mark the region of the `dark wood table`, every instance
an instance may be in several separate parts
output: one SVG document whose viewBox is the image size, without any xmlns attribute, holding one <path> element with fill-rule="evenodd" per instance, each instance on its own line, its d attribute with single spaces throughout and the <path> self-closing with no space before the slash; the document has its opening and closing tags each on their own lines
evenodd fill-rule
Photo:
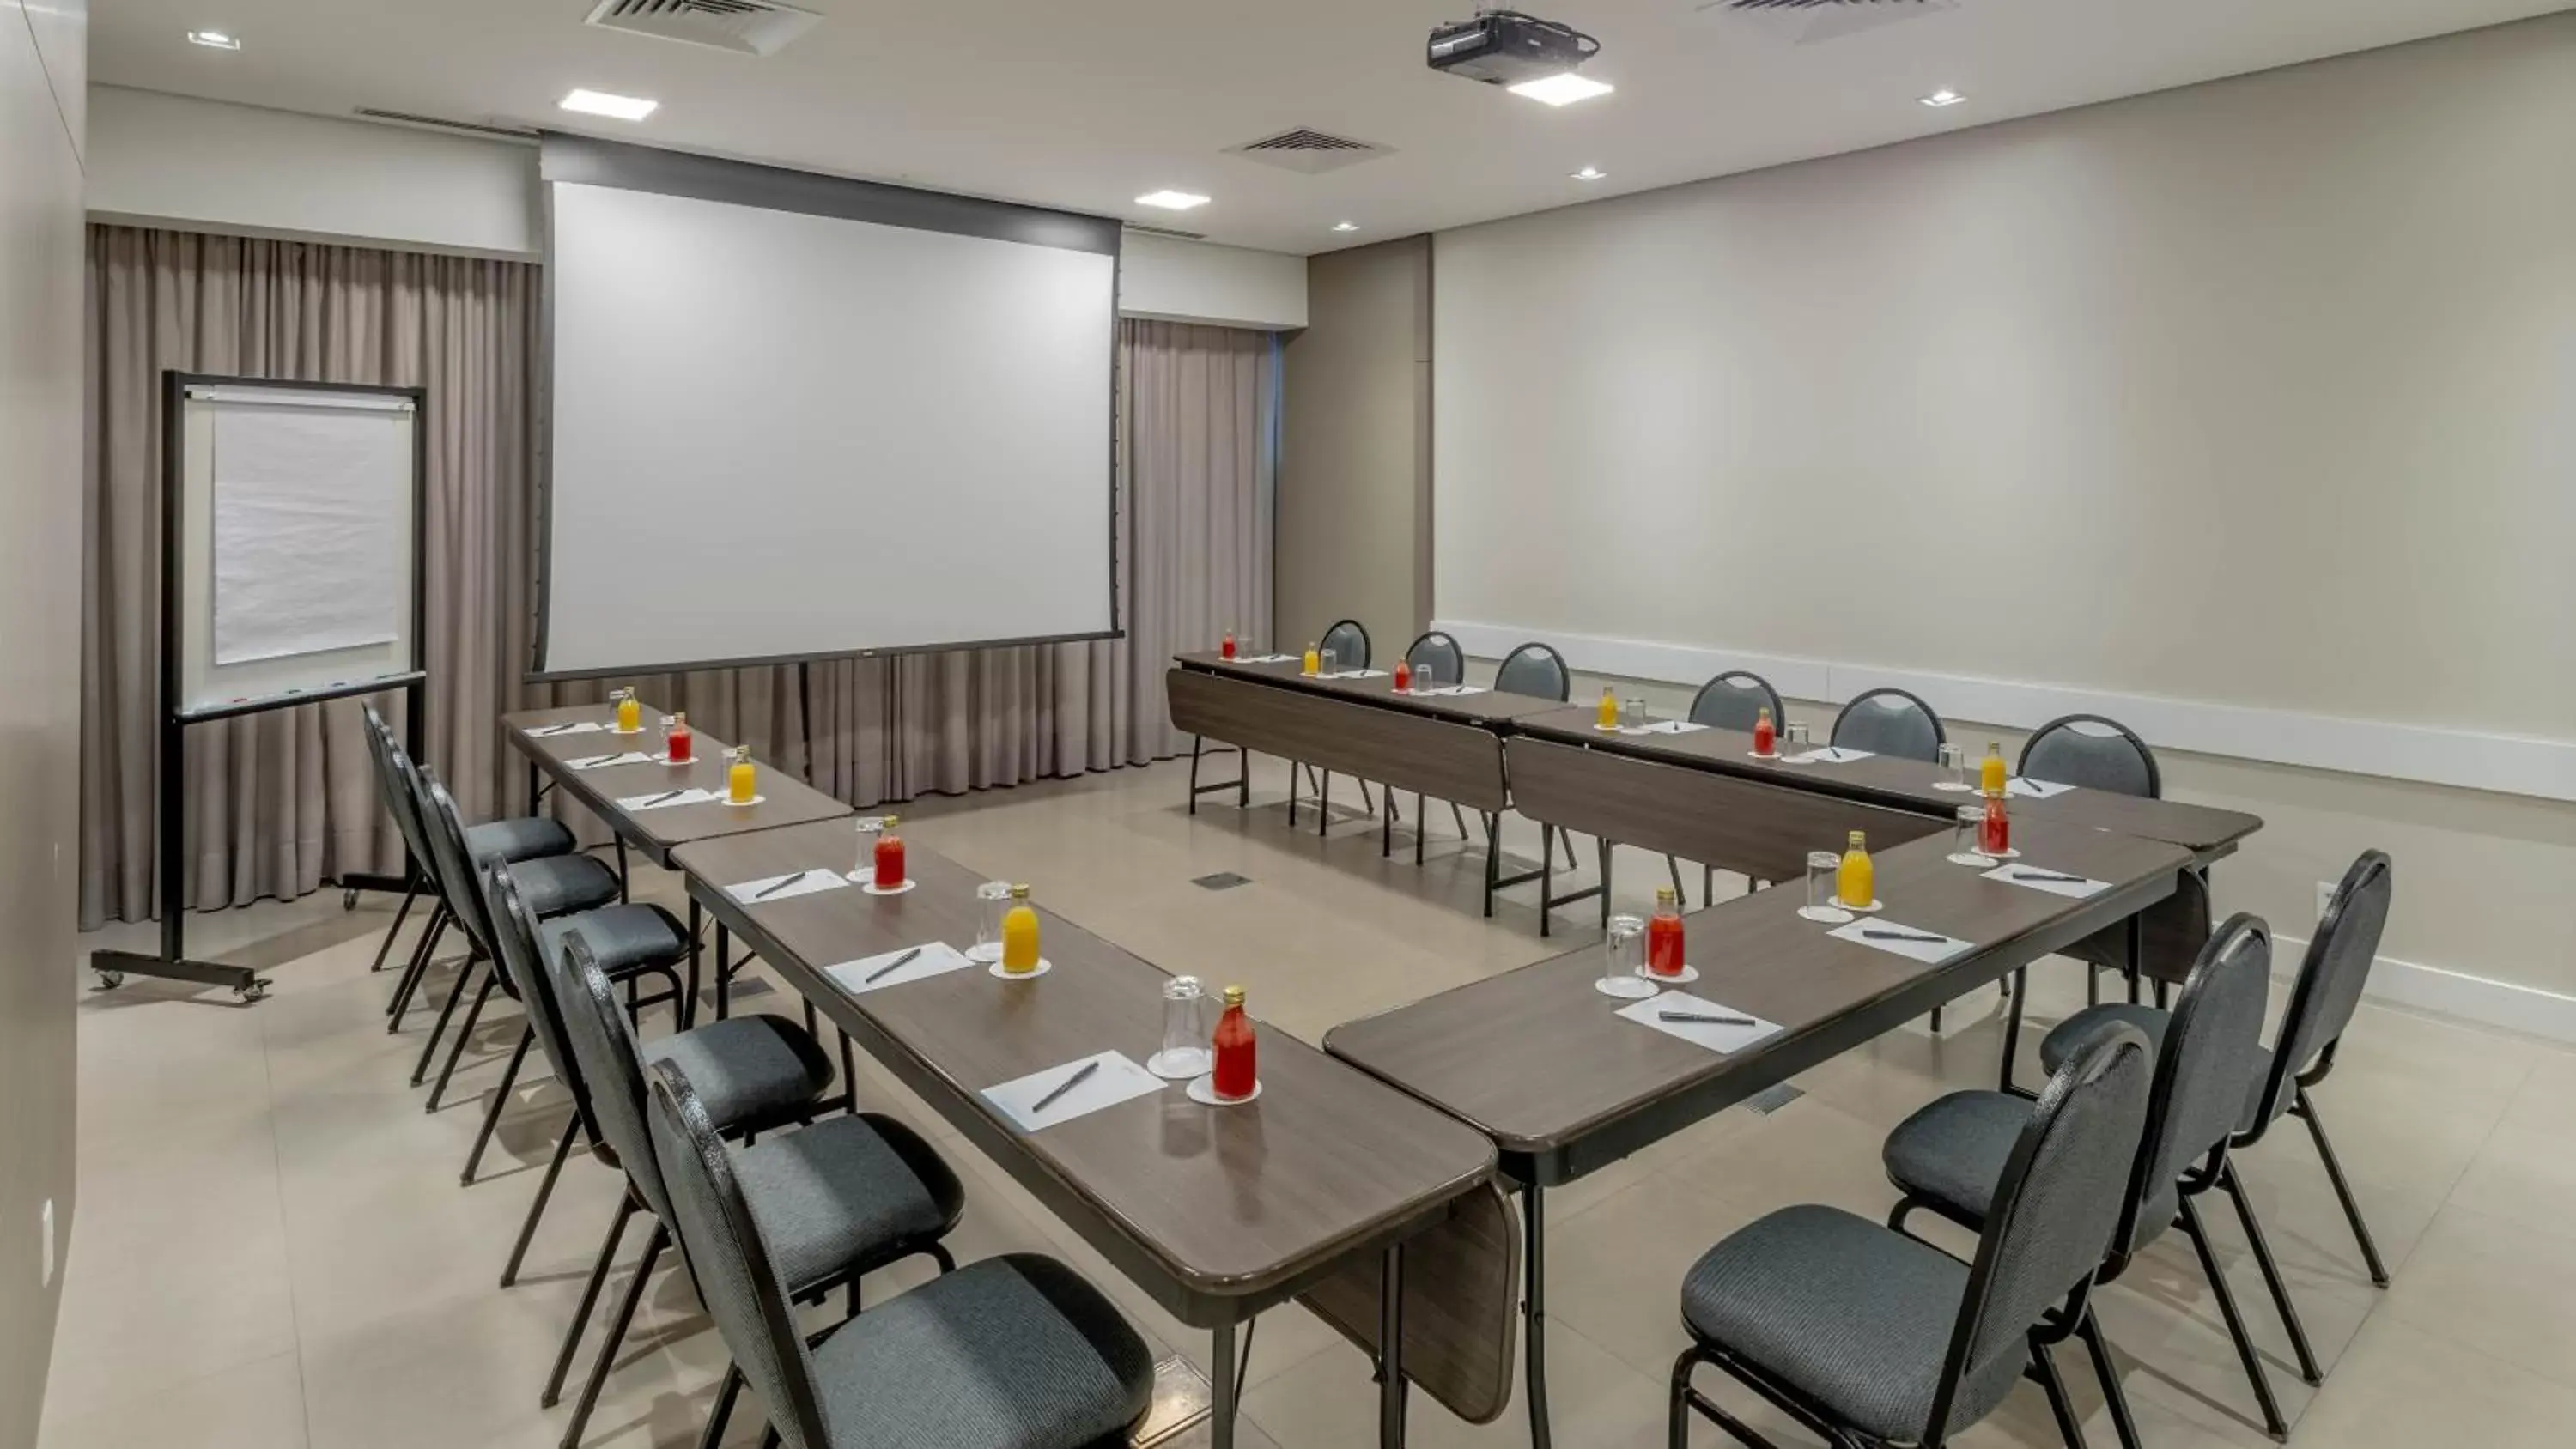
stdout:
<svg viewBox="0 0 2576 1449">
<path fill-rule="evenodd" d="M 1946 833 L 1874 854 L 1885 920 L 1974 942 L 1977 947 L 1935 967 L 1826 934 L 1833 928 L 1802 919 L 1803 888 L 1755 892 L 1688 915 L 1689 958 L 1703 975 L 1688 991 L 1784 1028 L 1751 1048 L 1724 1057 L 1614 1014 L 1628 1003 L 1598 994 L 1603 948 L 1593 945 L 1332 1029 L 1325 1050 L 1475 1126 L 1496 1142 L 1504 1175 L 1522 1186 L 1527 1289 L 1524 1333 L 1534 1443 L 1547 1443 L 1543 1334 L 1543 1190 L 1578 1179 L 2088 935 L 2127 921 L 2171 894 L 2191 854 L 2179 845 L 2051 821 L 2017 827 L 2018 865 L 2082 874 L 2111 886 L 2084 901 L 1983 878 L 1978 870 L 1949 862 Z M 2023 994 L 2014 993 L 2015 1035 Z"/>
<path fill-rule="evenodd" d="M 685 766 L 645 763 L 584 770 L 573 770 L 567 762 L 630 751 L 657 753 L 662 747 L 658 711 L 647 704 L 642 711 L 648 723 L 642 733 L 630 736 L 601 731 L 564 735 L 530 735 L 528 730 L 566 723 L 613 722 L 614 707 L 602 704 L 512 713 L 501 720 L 509 744 L 529 761 L 533 810 L 540 777 L 587 808 L 616 832 L 621 851 L 630 844 L 655 864 L 669 869 L 675 848 L 693 841 L 853 816 L 854 808 L 763 762 L 758 770 L 760 803 L 742 808 L 718 802 L 628 811 L 617 801 L 682 788 L 726 790 L 731 744 L 694 729 L 693 763 Z"/>
<path fill-rule="evenodd" d="M 1002 982 L 978 966 L 856 996 L 825 975 L 832 965 L 939 940 L 963 950 L 976 940 L 975 874 L 915 847 L 912 892 L 876 897 L 855 886 L 744 904 L 725 888 L 806 868 L 848 869 L 853 862 L 850 832 L 825 823 L 697 841 L 674 853 L 691 895 L 957 1129 L 1182 1322 L 1213 1330 L 1217 1444 L 1232 1442 L 1235 1386 L 1229 1374 L 1235 1325 L 1346 1270 L 1355 1260 L 1374 1259 L 1389 1285 L 1401 1285 L 1401 1244 L 1446 1219 L 1452 1204 L 1492 1177 L 1495 1149 L 1480 1133 L 1273 1027 L 1260 1034 L 1261 1096 L 1253 1105 L 1219 1109 L 1191 1103 L 1180 1084 L 1035 1133 L 1023 1133 L 983 1097 L 983 1089 L 1115 1048 L 1141 1064 L 1160 1047 L 1164 970 L 1041 907 L 1046 975 Z M 1381 1427 L 1401 1434 L 1401 1327 L 1380 1338 L 1388 1404 Z M 1382 1295 L 1389 1312 L 1400 1312 L 1401 1288 Z"/>
</svg>

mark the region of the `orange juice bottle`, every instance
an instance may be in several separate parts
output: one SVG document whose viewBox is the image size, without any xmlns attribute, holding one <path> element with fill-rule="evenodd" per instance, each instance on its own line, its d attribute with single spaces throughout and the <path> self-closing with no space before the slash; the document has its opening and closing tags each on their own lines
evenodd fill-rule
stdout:
<svg viewBox="0 0 2576 1449">
<path fill-rule="evenodd" d="M 616 701 L 615 730 L 622 734 L 633 734 L 641 732 L 641 713 L 640 704 L 631 688 L 616 691 L 614 697 Z"/>
<path fill-rule="evenodd" d="M 2008 768 L 2000 750 L 2000 742 L 1990 742 L 1989 749 L 1981 764 L 1980 788 L 1984 795 L 1999 795 L 2006 792 L 2008 783 Z"/>
<path fill-rule="evenodd" d="M 1302 672 L 1305 676 L 1311 677 L 1319 675 L 1321 671 L 1321 656 L 1318 646 L 1310 641 L 1303 653 Z"/>
<path fill-rule="evenodd" d="M 757 794 L 756 769 L 751 760 L 750 750 L 747 745 L 735 746 L 731 753 L 732 762 L 728 771 L 728 800 L 733 805 L 749 805 Z"/>
<path fill-rule="evenodd" d="M 1849 833 L 1848 844 L 1837 873 L 1837 897 L 1843 906 L 1864 909 L 1875 902 L 1874 866 L 1865 846 L 1864 832 L 1855 830 Z"/>
<path fill-rule="evenodd" d="M 1617 728 L 1620 720 L 1620 706 L 1613 690 L 1605 685 L 1597 710 L 1597 726 L 1603 730 Z"/>
<path fill-rule="evenodd" d="M 1035 972 L 1040 960 L 1040 927 L 1038 918 L 1030 903 L 1030 888 L 1025 884 L 1014 884 L 1011 889 L 1012 905 L 1004 916 L 1001 928 L 1002 948 L 1001 965 L 1007 975 L 1025 975 Z"/>
</svg>

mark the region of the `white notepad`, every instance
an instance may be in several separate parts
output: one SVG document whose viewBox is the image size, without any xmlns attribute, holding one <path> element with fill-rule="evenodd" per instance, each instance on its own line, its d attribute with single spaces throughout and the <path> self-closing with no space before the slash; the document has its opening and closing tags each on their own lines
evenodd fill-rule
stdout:
<svg viewBox="0 0 2576 1449">
<path fill-rule="evenodd" d="M 1484 687 L 1465 684 L 1458 684 L 1418 692 L 1438 696 L 1458 697 L 1475 695 L 1487 692 Z"/>
<path fill-rule="evenodd" d="M 1615 1014 L 1722 1055 L 1745 1049 L 1781 1031 L 1779 1026 L 1726 1006 L 1673 989 L 1624 1008 Z M 1667 1011 L 1752 1018 L 1751 1026 L 1660 1021 L 1660 1013 Z"/>
<path fill-rule="evenodd" d="M 2014 777 L 2008 783 L 2007 794 L 2021 797 L 2044 799 L 2068 792 L 2076 787 L 2068 784 L 2040 781 L 2022 777 Z"/>
<path fill-rule="evenodd" d="M 1940 964 L 1973 947 L 1972 942 L 1875 916 L 1868 916 L 1829 932 L 1830 936 L 1928 964 Z M 1872 931 L 1927 935 L 1939 938 L 1937 943 L 1886 939 L 1871 939 L 1867 933 Z"/>
<path fill-rule="evenodd" d="M 963 953 L 943 942 L 931 942 L 917 948 L 904 948 L 826 968 L 824 974 L 850 994 L 858 995 L 922 980 L 975 965 Z M 885 970 L 908 949 L 919 953 L 899 968 Z"/>
<path fill-rule="evenodd" d="M 2074 899 L 2085 899 L 2111 888 L 2108 882 L 2087 878 L 2080 881 L 2062 881 L 2032 878 L 2039 874 L 2074 874 L 2070 872 L 2051 872 L 2042 867 L 2015 861 L 1981 873 L 1988 879 L 2009 883 Z"/>
<path fill-rule="evenodd" d="M 714 802 L 725 797 L 720 791 L 693 787 L 669 791 L 654 791 L 616 800 L 618 807 L 630 813 Z"/>
<path fill-rule="evenodd" d="M 1284 654 L 1265 654 L 1259 655 L 1240 656 L 1232 662 L 1240 664 L 1261 664 L 1299 662 L 1299 656 Z"/>
<path fill-rule="evenodd" d="M 1618 732 L 1630 736 L 1663 735 L 1680 735 L 1707 729 L 1707 725 L 1687 720 L 1664 720 L 1640 726 L 1622 727 Z"/>
<path fill-rule="evenodd" d="M 837 871 L 826 866 L 744 882 L 727 888 L 727 893 L 744 904 L 765 904 L 821 891 L 844 888 L 851 884 Z M 764 896 L 762 892 L 782 882 L 788 883 Z"/>
<path fill-rule="evenodd" d="M 1848 763 L 1872 757 L 1873 752 L 1859 750 L 1846 747 L 1825 746 L 1789 758 L 1790 763 Z"/>
<path fill-rule="evenodd" d="M 638 751 L 589 757 L 565 762 L 566 766 L 574 771 L 581 772 L 641 763 L 653 763 L 653 758 L 650 754 Z"/>
<path fill-rule="evenodd" d="M 530 728 L 523 732 L 530 738 L 547 738 L 604 731 L 611 727 L 605 722 L 573 722 Z"/>
<path fill-rule="evenodd" d="M 1112 1050 L 1052 1067 L 985 1089 L 983 1095 L 1024 1133 L 1033 1133 L 1160 1090 L 1169 1085 L 1120 1052 Z M 1087 1062 L 1099 1064 L 1090 1076 L 1039 1112 L 1035 1104 L 1075 1075 Z"/>
</svg>

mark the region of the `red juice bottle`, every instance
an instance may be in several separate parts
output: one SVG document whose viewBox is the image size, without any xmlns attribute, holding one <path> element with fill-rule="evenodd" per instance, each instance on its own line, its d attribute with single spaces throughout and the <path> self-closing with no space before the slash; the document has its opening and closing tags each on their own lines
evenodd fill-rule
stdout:
<svg viewBox="0 0 2576 1449">
<path fill-rule="evenodd" d="M 1393 687 L 1396 693 L 1408 693 L 1411 686 L 1412 672 L 1408 661 L 1399 660 L 1393 673 Z"/>
<path fill-rule="evenodd" d="M 1776 729 L 1769 710 L 1766 706 L 1758 712 L 1753 731 L 1754 753 L 1768 758 L 1776 753 Z"/>
<path fill-rule="evenodd" d="M 897 831 L 898 818 L 890 815 L 885 817 L 874 847 L 872 884 L 880 891 L 891 890 L 901 887 L 906 879 L 905 845 Z"/>
<path fill-rule="evenodd" d="M 1245 988 L 1231 985 L 1223 992 L 1224 1012 L 1213 1034 L 1213 1092 L 1222 1101 L 1238 1101 L 1251 1095 L 1258 1084 L 1255 1029 L 1244 1009 Z"/>
<path fill-rule="evenodd" d="M 1231 661 L 1237 657 L 1237 644 L 1235 634 L 1229 629 L 1223 636 L 1220 653 L 1223 660 Z"/>
<path fill-rule="evenodd" d="M 665 761 L 672 765 L 690 764 L 693 759 L 693 734 L 688 725 L 684 713 L 676 713 L 670 717 L 666 733 Z"/>
<path fill-rule="evenodd" d="M 1989 791 L 1985 796 L 1983 817 L 1980 827 L 1980 851 L 1991 857 L 2003 857 L 2010 851 L 2010 830 L 2005 798 L 2001 791 Z"/>
<path fill-rule="evenodd" d="M 1657 888 L 1655 910 L 1647 925 L 1647 964 L 1650 975 L 1672 979 L 1683 974 L 1686 962 L 1683 923 L 1677 893 L 1669 886 Z"/>
</svg>

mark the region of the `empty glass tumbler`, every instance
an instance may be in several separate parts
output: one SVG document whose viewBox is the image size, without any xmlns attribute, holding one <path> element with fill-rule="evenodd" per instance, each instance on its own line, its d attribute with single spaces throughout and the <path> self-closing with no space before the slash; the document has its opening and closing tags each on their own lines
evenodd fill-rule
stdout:
<svg viewBox="0 0 2576 1449">
<path fill-rule="evenodd" d="M 1604 940 L 1604 968 L 1597 989 L 1604 995 L 1633 999 L 1654 995 L 1657 988 L 1643 976 L 1646 959 L 1646 922 L 1636 915 L 1620 914 L 1609 918 Z"/>
<path fill-rule="evenodd" d="M 1211 1028 L 1207 1013 L 1208 999 L 1198 978 L 1184 975 L 1170 978 L 1163 987 L 1164 1024 L 1161 1049 L 1147 1062 L 1148 1070 L 1168 1080 L 1189 1080 L 1206 1074 L 1212 1065 Z"/>
<path fill-rule="evenodd" d="M 1805 754 L 1812 749 L 1811 727 L 1806 721 L 1792 721 L 1785 726 L 1784 741 L 1779 747 L 1782 754 L 1792 756 Z"/>
<path fill-rule="evenodd" d="M 976 888 L 977 910 L 977 941 L 968 954 L 971 960 L 987 965 L 1001 960 L 1003 921 L 1012 904 L 1012 884 L 1006 881 L 987 881 Z"/>
</svg>

